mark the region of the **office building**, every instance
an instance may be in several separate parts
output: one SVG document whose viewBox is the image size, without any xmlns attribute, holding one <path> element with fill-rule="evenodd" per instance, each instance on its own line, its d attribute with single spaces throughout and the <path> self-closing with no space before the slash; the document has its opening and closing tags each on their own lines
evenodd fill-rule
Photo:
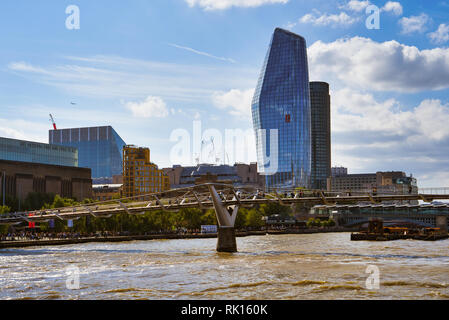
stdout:
<svg viewBox="0 0 449 320">
<path fill-rule="evenodd" d="M 344 167 L 332 167 L 331 170 L 331 175 L 332 177 L 339 176 L 344 176 L 348 174 L 348 169 Z"/>
<path fill-rule="evenodd" d="M 0 160 L 18 161 L 23 162 L 35 163 L 64 166 L 77 167 L 78 165 L 78 150 L 72 147 L 52 145 L 43 143 L 34 142 L 12 139 L 0 137 Z"/>
<path fill-rule="evenodd" d="M 313 189 L 326 190 L 327 186 L 327 178 L 331 176 L 331 127 L 330 104 L 329 84 L 324 82 L 310 82 L 311 119 L 311 147 L 312 151 L 311 170 L 311 181 Z"/>
<path fill-rule="evenodd" d="M 169 177 L 161 170 L 159 170 L 157 165 L 150 162 L 150 150 L 147 148 L 141 148 L 131 145 L 123 147 L 123 189 L 122 193 L 123 197 L 132 197 L 165 191 L 170 189 Z"/>
<path fill-rule="evenodd" d="M 122 149 L 126 144 L 111 126 L 105 126 L 101 127 L 78 128 L 55 130 L 49 130 L 49 144 L 73 147 L 78 149 L 78 166 L 92 169 L 92 177 L 94 181 L 96 180 L 103 183 L 108 182 L 112 182 L 112 176 L 122 174 Z"/>
<path fill-rule="evenodd" d="M 328 191 L 341 192 L 350 192 L 355 194 L 360 193 L 374 193 L 387 195 L 390 194 L 418 194 L 417 179 L 412 176 L 407 176 L 406 173 L 399 171 L 393 171 L 391 172 L 382 172 L 363 174 L 345 174 L 334 176 L 328 178 Z"/>
<path fill-rule="evenodd" d="M 278 28 L 274 32 L 256 89 L 252 104 L 252 111 L 253 125 L 255 132 L 259 172 L 265 176 L 265 186 L 268 190 L 273 187 L 310 187 L 311 163 L 311 114 L 308 65 L 306 43 L 303 37 L 282 29 Z"/>
</svg>

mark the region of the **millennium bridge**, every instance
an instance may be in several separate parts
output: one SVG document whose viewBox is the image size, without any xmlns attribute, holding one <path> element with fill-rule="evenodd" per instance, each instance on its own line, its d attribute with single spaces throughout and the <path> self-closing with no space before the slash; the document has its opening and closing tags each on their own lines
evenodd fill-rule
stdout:
<svg viewBox="0 0 449 320">
<path fill-rule="evenodd" d="M 248 207 L 248 208 L 267 203 L 275 203 L 285 206 L 295 206 L 297 210 L 305 214 L 326 210 L 328 215 L 341 214 L 343 218 L 351 218 L 351 211 L 342 213 L 342 209 L 370 207 L 382 207 L 397 208 L 401 207 L 390 203 L 395 202 L 401 202 L 422 201 L 428 203 L 438 200 L 449 200 L 449 189 L 441 192 L 442 188 L 437 192 L 413 194 L 399 195 L 349 194 L 345 192 L 331 193 L 320 191 L 306 193 L 297 189 L 283 189 L 271 190 L 266 193 L 258 189 L 250 187 L 237 187 L 230 184 L 216 183 L 206 183 L 195 186 L 128 198 L 98 202 L 69 207 L 3 214 L 0 218 L 0 225 L 16 225 L 25 222 L 43 223 L 53 219 L 68 220 L 76 220 L 84 216 L 92 216 L 96 218 L 108 218 L 117 214 L 141 215 L 147 212 L 159 210 L 166 211 L 178 211 L 185 208 L 214 209 L 218 223 L 218 233 L 217 252 L 237 252 L 237 247 L 234 227 L 239 207 Z M 447 229 L 448 218 L 446 214 L 436 214 L 436 224 Z M 370 215 L 357 216 L 352 213 L 353 221 L 357 223 L 365 221 Z"/>
</svg>

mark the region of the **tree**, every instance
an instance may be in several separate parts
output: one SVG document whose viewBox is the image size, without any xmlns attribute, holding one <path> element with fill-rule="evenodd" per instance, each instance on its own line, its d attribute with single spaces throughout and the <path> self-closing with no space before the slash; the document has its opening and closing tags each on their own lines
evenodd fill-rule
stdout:
<svg viewBox="0 0 449 320">
<path fill-rule="evenodd" d="M 312 218 L 309 218 L 306 224 L 307 227 L 310 228 L 314 226 L 314 221 L 316 221 Z"/>
<path fill-rule="evenodd" d="M 216 225 L 218 224 L 215 211 L 212 208 L 211 210 L 207 210 L 201 217 L 201 225 Z"/>
<path fill-rule="evenodd" d="M 178 212 L 181 214 L 177 216 L 178 218 L 183 220 L 183 226 L 188 229 L 199 229 L 201 226 L 202 211 L 199 209 L 193 208 L 190 208 L 186 209 L 182 209 Z M 178 219 L 173 219 L 174 224 L 178 224 Z"/>
<path fill-rule="evenodd" d="M 29 211 L 36 210 L 40 209 L 44 207 L 46 203 L 51 203 L 55 200 L 55 196 L 54 194 L 46 193 L 32 192 L 27 195 L 28 196 L 24 199 L 22 208 Z"/>
<path fill-rule="evenodd" d="M 283 206 L 278 203 L 274 203 L 270 202 L 270 203 L 260 205 L 260 209 L 259 207 L 260 213 L 264 216 L 270 216 L 278 214 L 282 218 L 288 218 L 292 216 L 292 212 L 291 208 L 287 206 Z"/>
<path fill-rule="evenodd" d="M 246 208 L 240 207 L 242 208 L 239 208 L 237 216 L 235 222 L 235 228 L 240 229 L 245 227 L 247 223 L 247 219 L 248 211 L 250 211 Z"/>
<path fill-rule="evenodd" d="M 254 209 L 250 209 L 247 214 L 246 219 L 246 226 L 248 227 L 259 228 L 263 226 L 264 225 L 264 221 L 262 219 L 263 215 L 258 210 Z"/>
<path fill-rule="evenodd" d="M 315 219 L 313 218 L 309 218 L 306 224 L 308 228 L 314 227 L 318 227 L 323 226 L 323 225 L 320 219 L 316 218 Z"/>
</svg>

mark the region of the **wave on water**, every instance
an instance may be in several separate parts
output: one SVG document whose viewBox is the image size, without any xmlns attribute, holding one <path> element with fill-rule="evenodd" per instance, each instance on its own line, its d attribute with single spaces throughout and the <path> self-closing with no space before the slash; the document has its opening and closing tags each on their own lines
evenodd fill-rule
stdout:
<svg viewBox="0 0 449 320">
<path fill-rule="evenodd" d="M 235 283 L 228 286 L 214 287 L 205 289 L 200 292 L 204 292 L 224 290 L 238 288 L 245 288 L 256 287 L 264 285 L 269 285 L 273 286 L 278 285 L 304 286 L 319 285 L 323 285 L 327 283 L 326 281 L 312 280 L 304 279 L 306 280 L 302 280 L 293 282 L 285 282 L 263 281 L 252 283 Z"/>
<path fill-rule="evenodd" d="M 151 289 L 133 288 L 123 288 L 119 289 L 113 289 L 102 292 L 106 294 L 111 293 L 120 293 L 137 292 L 151 292 L 155 291 Z"/>
<path fill-rule="evenodd" d="M 324 285 L 317 287 L 319 288 L 314 289 L 314 291 L 318 291 L 320 292 L 324 291 L 343 290 L 364 290 L 365 288 L 361 286 L 357 285 L 342 284 L 340 285 Z"/>
<path fill-rule="evenodd" d="M 239 288 L 256 287 L 262 285 L 269 284 L 269 282 L 267 281 L 260 281 L 262 282 L 250 283 L 238 283 L 232 284 L 228 286 L 217 287 L 209 288 L 203 290 L 200 292 L 216 291 L 221 290 L 225 290 L 235 288 Z"/>
<path fill-rule="evenodd" d="M 317 285 L 323 285 L 327 283 L 326 281 L 307 280 L 306 280 L 300 280 L 302 281 L 292 282 L 286 282 L 282 283 L 285 284 L 295 286 L 300 286 Z"/>
<path fill-rule="evenodd" d="M 427 288 L 448 288 L 449 284 L 444 283 L 424 282 L 403 281 L 388 281 L 384 282 L 381 282 L 380 286 L 409 286 Z"/>
<path fill-rule="evenodd" d="M 433 297 L 440 299 L 449 299 L 449 294 L 439 292 L 435 292 L 433 291 L 431 292 L 426 294 L 426 296 Z"/>
</svg>

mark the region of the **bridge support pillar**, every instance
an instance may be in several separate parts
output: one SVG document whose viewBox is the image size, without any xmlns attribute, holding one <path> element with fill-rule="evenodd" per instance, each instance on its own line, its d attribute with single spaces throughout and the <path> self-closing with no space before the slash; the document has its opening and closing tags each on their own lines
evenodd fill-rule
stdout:
<svg viewBox="0 0 449 320">
<path fill-rule="evenodd" d="M 237 252 L 236 238 L 234 226 L 236 217 L 238 212 L 238 206 L 232 206 L 226 207 L 224 206 L 221 198 L 212 184 L 208 186 L 210 192 L 216 214 L 218 223 L 219 224 L 218 233 L 217 252 Z"/>
<path fill-rule="evenodd" d="M 237 247 L 235 231 L 234 227 L 220 227 L 219 226 L 218 231 L 217 252 L 228 252 L 230 253 L 237 252 Z"/>
</svg>

